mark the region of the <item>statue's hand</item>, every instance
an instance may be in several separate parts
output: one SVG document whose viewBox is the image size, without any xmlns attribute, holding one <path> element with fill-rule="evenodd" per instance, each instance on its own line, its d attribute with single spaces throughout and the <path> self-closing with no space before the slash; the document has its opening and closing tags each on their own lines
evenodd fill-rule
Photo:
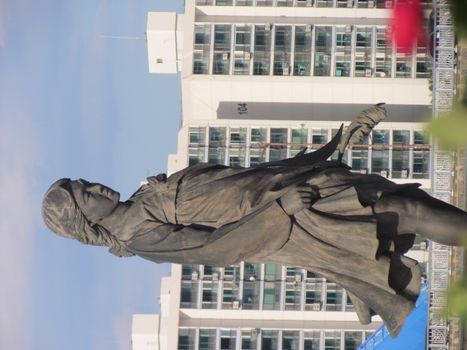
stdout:
<svg viewBox="0 0 467 350">
<path fill-rule="evenodd" d="M 281 197 L 280 200 L 281 205 L 285 212 L 289 215 L 293 215 L 299 212 L 304 209 L 310 208 L 315 201 L 319 198 L 319 194 L 317 190 L 308 184 L 303 184 L 294 187 Z"/>
</svg>

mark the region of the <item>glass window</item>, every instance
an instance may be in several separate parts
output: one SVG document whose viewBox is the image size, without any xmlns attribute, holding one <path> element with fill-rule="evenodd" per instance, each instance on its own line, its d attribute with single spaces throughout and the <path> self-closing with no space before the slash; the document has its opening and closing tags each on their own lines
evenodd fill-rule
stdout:
<svg viewBox="0 0 467 350">
<path fill-rule="evenodd" d="M 336 27 L 336 34 L 335 69 L 335 76 L 343 76 L 347 77 L 350 76 L 352 53 L 352 25 L 341 27 Z"/>
<path fill-rule="evenodd" d="M 312 132 L 312 148 L 314 149 L 322 147 L 320 146 L 327 143 L 328 141 L 328 129 L 313 129 Z"/>
<path fill-rule="evenodd" d="M 213 68 L 213 74 L 229 74 L 230 63 L 231 29 L 231 24 L 216 24 L 214 27 L 214 45 Z"/>
<path fill-rule="evenodd" d="M 205 139 L 206 129 L 203 127 L 190 127 L 189 130 L 189 145 L 191 146 L 204 145 L 205 143 Z"/>
<path fill-rule="evenodd" d="M 241 337 L 241 350 L 253 350 L 257 348 L 256 345 L 257 336 L 256 331 L 252 332 L 253 331 L 248 331 L 242 330 Z"/>
<path fill-rule="evenodd" d="M 410 130 L 393 130 L 393 141 L 392 164 L 392 178 L 407 178 L 409 175 L 409 161 L 410 153 L 408 147 L 407 147 L 410 143 Z"/>
<path fill-rule="evenodd" d="M 198 304 L 198 291 L 199 281 L 194 281 L 188 280 L 186 281 L 182 281 L 181 289 L 181 298 L 180 307 L 185 308 L 196 308 Z"/>
<path fill-rule="evenodd" d="M 371 167 L 371 173 L 377 174 L 386 177 L 388 177 L 389 162 L 389 148 L 387 147 L 379 147 L 377 148 L 373 148 L 372 152 Z"/>
<path fill-rule="evenodd" d="M 218 283 L 207 282 L 203 282 L 202 298 L 203 308 L 211 309 L 212 308 L 217 308 L 217 299 Z"/>
<path fill-rule="evenodd" d="M 267 129 L 265 128 L 252 128 L 251 131 L 251 139 L 250 139 L 252 143 L 257 142 L 265 142 L 267 138 Z"/>
<path fill-rule="evenodd" d="M 304 333 L 304 345 L 303 349 L 306 350 L 319 350 L 320 348 L 320 332 L 318 331 L 307 331 L 305 332 Z"/>
<path fill-rule="evenodd" d="M 388 40 L 387 27 L 386 26 L 382 27 L 376 27 L 376 46 L 375 69 L 375 73 L 377 77 L 385 77 L 390 78 L 392 74 L 392 43 Z"/>
<path fill-rule="evenodd" d="M 256 148 L 252 145 L 250 149 L 250 156 L 249 163 L 250 167 L 253 167 L 265 162 L 266 160 L 265 156 L 267 151 L 265 148 Z"/>
<path fill-rule="evenodd" d="M 332 26 L 316 26 L 315 29 L 315 45 L 314 68 L 314 76 L 329 76 L 330 74 L 331 63 L 332 47 Z"/>
<path fill-rule="evenodd" d="M 319 7 L 334 7 L 334 5 L 333 0 L 316 0 L 316 6 Z"/>
<path fill-rule="evenodd" d="M 194 165 L 205 161 L 205 147 L 190 147 L 189 150 L 188 154 L 189 162 L 189 166 Z"/>
<path fill-rule="evenodd" d="M 308 130 L 304 128 L 300 128 L 302 129 L 292 129 L 291 134 L 291 145 L 290 150 L 291 148 L 290 157 L 296 156 L 295 155 L 304 148 L 308 146 L 307 145 Z"/>
<path fill-rule="evenodd" d="M 357 26 L 356 29 L 355 66 L 355 77 L 371 77 L 373 74 L 371 65 L 372 55 L 372 39 L 373 27 L 361 27 Z"/>
<path fill-rule="evenodd" d="M 351 160 L 352 168 L 354 171 L 358 171 L 364 173 L 368 172 L 368 149 L 358 148 L 355 148 L 351 149 L 351 154 L 352 158 Z"/>
<path fill-rule="evenodd" d="M 255 25 L 254 43 L 253 74 L 256 75 L 270 75 L 270 67 L 271 45 L 271 26 L 269 25 L 266 26 L 262 25 Z"/>
<path fill-rule="evenodd" d="M 278 331 L 270 330 L 262 330 L 261 333 L 261 349 L 264 350 L 272 350 L 277 349 L 278 345 Z"/>
<path fill-rule="evenodd" d="M 245 128 L 231 128 L 230 131 L 230 144 L 233 145 L 241 145 L 246 143 L 246 139 L 247 129 Z"/>
<path fill-rule="evenodd" d="M 412 178 L 429 178 L 430 151 L 429 139 L 426 134 L 421 131 L 414 131 L 414 141 L 415 147 L 413 151 L 413 161 Z"/>
<path fill-rule="evenodd" d="M 211 26 L 209 23 L 205 25 L 195 25 L 194 43 L 193 62 L 193 74 L 208 74 L 210 55 Z"/>
<path fill-rule="evenodd" d="M 220 350 L 235 350 L 236 348 L 236 330 L 221 330 L 220 333 Z"/>
<path fill-rule="evenodd" d="M 233 2 L 232 0 L 216 0 L 216 5 L 219 6 L 232 6 Z"/>
<path fill-rule="evenodd" d="M 274 54 L 274 66 L 273 75 L 290 75 L 291 53 L 291 42 L 292 26 L 276 26 L 275 29 Z"/>
<path fill-rule="evenodd" d="M 226 138 L 226 128 L 224 127 L 210 127 L 209 130 L 209 145 L 212 146 L 225 146 Z"/>
<path fill-rule="evenodd" d="M 306 26 L 295 26 L 295 38 L 294 61 L 294 70 L 293 74 L 296 76 L 309 76 L 311 71 L 311 51 L 312 43 L 311 39 L 312 29 L 311 24 Z"/>
<path fill-rule="evenodd" d="M 412 65 L 412 56 L 409 54 L 404 53 L 399 49 L 397 53 L 396 54 L 396 77 L 399 78 L 409 78 L 411 77 Z"/>
<path fill-rule="evenodd" d="M 194 349 L 195 345 L 195 341 L 196 331 L 195 329 L 186 329 L 181 328 L 179 329 L 178 344 L 178 350 L 190 350 Z"/>
<path fill-rule="evenodd" d="M 325 344 L 324 349 L 327 350 L 340 350 L 340 339 L 341 335 L 340 332 L 325 332 L 324 338 Z"/>
<path fill-rule="evenodd" d="M 353 350 L 357 349 L 358 346 L 362 344 L 362 332 L 358 332 L 356 331 L 354 332 L 345 332 L 344 335 L 344 349 L 347 350 Z"/>
<path fill-rule="evenodd" d="M 270 135 L 271 140 L 270 151 L 269 155 L 270 161 L 274 161 L 283 159 L 287 158 L 287 138 L 288 128 L 271 128 L 271 137 Z"/>
<path fill-rule="evenodd" d="M 342 288 L 338 287 L 333 283 L 328 282 L 327 284 L 326 305 L 326 310 L 329 311 L 341 311 L 342 307 Z"/>
<path fill-rule="evenodd" d="M 199 349 L 202 350 L 215 350 L 216 346 L 216 330 L 214 329 L 200 329 L 199 334 Z"/>
<path fill-rule="evenodd" d="M 282 336 L 282 349 L 285 350 L 296 350 L 300 348 L 299 343 L 300 339 L 298 331 L 283 331 Z"/>
<path fill-rule="evenodd" d="M 251 27 L 248 25 L 236 25 L 235 30 L 235 38 L 234 61 L 234 66 L 233 73 L 236 75 L 246 75 L 250 74 L 251 52 Z"/>
<path fill-rule="evenodd" d="M 427 78 L 431 77 L 431 60 L 428 48 L 424 45 L 424 44 L 420 43 L 417 45 L 416 52 L 416 78 Z"/>
</svg>

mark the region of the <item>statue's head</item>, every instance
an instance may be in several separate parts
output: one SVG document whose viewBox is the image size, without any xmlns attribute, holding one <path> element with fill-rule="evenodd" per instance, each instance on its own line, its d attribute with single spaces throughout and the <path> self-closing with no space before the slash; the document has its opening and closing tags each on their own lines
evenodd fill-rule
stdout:
<svg viewBox="0 0 467 350">
<path fill-rule="evenodd" d="M 94 225 L 114 211 L 119 202 L 119 193 L 102 185 L 94 183 L 90 183 L 82 179 L 78 180 L 60 179 L 53 184 L 46 193 L 43 201 L 42 208 L 43 217 L 46 224 L 52 231 L 64 237 L 77 239 L 84 243 L 91 244 L 98 244 L 98 234 Z"/>
</svg>

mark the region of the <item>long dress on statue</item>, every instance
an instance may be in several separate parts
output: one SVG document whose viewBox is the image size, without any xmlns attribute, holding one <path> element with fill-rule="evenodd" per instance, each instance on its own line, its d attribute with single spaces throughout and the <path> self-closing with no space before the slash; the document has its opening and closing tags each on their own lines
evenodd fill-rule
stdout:
<svg viewBox="0 0 467 350">
<path fill-rule="evenodd" d="M 412 246 L 415 234 L 396 235 L 397 230 L 381 224 L 388 221 L 384 215 L 373 213 L 373 205 L 384 195 L 411 196 L 420 191 L 417 184 L 399 185 L 379 176 L 355 174 L 347 169 L 328 162 L 320 162 L 312 165 L 292 167 L 281 166 L 252 168 L 237 168 L 208 164 L 199 164 L 187 168 L 160 182 L 154 176 L 127 201 L 129 208 L 122 231 L 112 232 L 130 252 L 152 261 L 219 266 L 229 266 L 243 261 L 276 263 L 303 268 L 321 275 L 345 288 L 349 294 L 362 323 L 370 323 L 372 314 L 379 314 L 394 337 L 399 332 L 419 293 L 421 273 L 416 261 L 402 255 Z M 314 186 L 320 197 L 310 209 L 305 209 L 292 216 L 287 215 L 280 205 L 280 198 L 290 187 L 305 181 Z"/>
</svg>

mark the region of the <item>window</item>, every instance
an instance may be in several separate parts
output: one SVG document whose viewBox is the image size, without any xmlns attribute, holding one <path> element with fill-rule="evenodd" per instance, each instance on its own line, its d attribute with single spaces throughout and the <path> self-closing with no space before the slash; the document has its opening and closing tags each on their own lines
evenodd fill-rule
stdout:
<svg viewBox="0 0 467 350">
<path fill-rule="evenodd" d="M 178 350 L 190 350 L 194 348 L 195 340 L 195 334 L 196 330 L 194 329 L 179 329 L 178 344 Z"/>
<path fill-rule="evenodd" d="M 253 75 L 270 75 L 270 67 L 271 45 L 271 31 L 269 26 L 262 26 L 256 25 L 255 28 L 254 46 L 253 69 Z"/>
<path fill-rule="evenodd" d="M 285 350 L 295 350 L 299 349 L 299 343 L 300 339 L 298 331 L 283 331 L 282 336 L 282 349 Z"/>
<path fill-rule="evenodd" d="M 318 331 L 307 331 L 309 332 L 304 332 L 304 345 L 303 349 L 306 350 L 319 350 L 320 348 L 320 332 Z"/>
<path fill-rule="evenodd" d="M 340 332 L 325 332 L 324 341 L 325 339 L 324 349 L 327 350 L 340 350 L 340 336 L 341 336 Z"/>
<path fill-rule="evenodd" d="M 214 350 L 216 346 L 216 330 L 214 329 L 200 329 L 199 334 L 199 349 L 202 350 Z"/>
<path fill-rule="evenodd" d="M 295 26 L 295 37 L 294 60 L 294 70 L 293 74 L 296 76 L 309 76 L 311 71 L 311 45 L 312 43 L 311 38 L 312 30 L 310 25 L 308 26 Z"/>
<path fill-rule="evenodd" d="M 344 335 L 344 349 L 347 350 L 355 350 L 358 346 L 362 344 L 362 332 L 345 332 Z"/>
<path fill-rule="evenodd" d="M 268 350 L 277 349 L 278 343 L 277 344 L 278 338 L 278 331 L 268 330 L 263 330 L 261 333 L 261 342 L 262 344 L 261 349 L 264 350 Z"/>
<path fill-rule="evenodd" d="M 332 26 L 317 26 L 315 30 L 315 46 L 314 69 L 314 76 L 329 76 L 331 68 L 332 41 Z"/>
<path fill-rule="evenodd" d="M 235 350 L 236 348 L 236 330 L 221 330 L 220 333 L 220 350 Z"/>
<path fill-rule="evenodd" d="M 274 51 L 274 75 L 289 75 L 290 73 L 289 69 L 290 65 L 291 53 L 291 40 L 292 26 L 276 26 L 275 34 Z"/>
</svg>

